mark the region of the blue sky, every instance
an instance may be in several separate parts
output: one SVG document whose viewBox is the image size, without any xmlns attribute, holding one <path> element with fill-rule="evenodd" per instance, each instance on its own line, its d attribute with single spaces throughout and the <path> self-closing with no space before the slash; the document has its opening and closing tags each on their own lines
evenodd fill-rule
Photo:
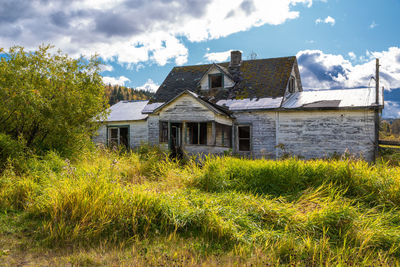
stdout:
<svg viewBox="0 0 400 267">
<path fill-rule="evenodd" d="M 385 117 L 400 117 L 400 23 L 397 17 L 400 10 L 400 1 L 396 0 L 203 0 L 88 0 L 77 1 L 61 0 L 56 1 L 46 0 L 0 0 L 0 48 L 17 44 L 33 50 L 42 43 L 50 43 L 73 56 L 97 54 L 105 61 L 102 74 L 105 82 L 155 90 L 174 66 L 226 61 L 230 50 L 242 50 L 244 60 L 253 52 L 257 54 L 257 58 L 264 58 L 296 55 L 299 61 L 303 87 L 317 89 L 328 88 L 361 87 L 371 85 L 370 78 L 374 73 L 374 58 L 379 57 L 381 61 L 382 84 L 386 89 Z"/>
</svg>

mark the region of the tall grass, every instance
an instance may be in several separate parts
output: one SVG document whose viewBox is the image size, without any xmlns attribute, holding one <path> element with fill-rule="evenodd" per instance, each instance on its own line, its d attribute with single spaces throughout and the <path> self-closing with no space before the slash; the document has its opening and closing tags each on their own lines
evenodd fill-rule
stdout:
<svg viewBox="0 0 400 267">
<path fill-rule="evenodd" d="M 386 165 L 372 166 L 363 161 L 314 160 L 306 161 L 291 159 L 281 161 L 263 160 L 247 160 L 243 159 L 211 157 L 204 162 L 201 170 L 194 170 L 198 174 L 190 181 L 192 186 L 211 192 L 220 192 L 228 190 L 235 190 L 259 194 L 278 196 L 285 196 L 290 199 L 297 196 L 305 189 L 318 187 L 324 184 L 332 183 L 339 188 L 346 191 L 346 196 L 358 199 L 373 206 L 378 205 L 386 205 L 390 207 L 398 207 L 400 203 L 400 168 L 390 167 Z"/>
<path fill-rule="evenodd" d="M 398 208 L 400 201 L 400 168 L 384 166 L 371 166 L 361 161 L 301 161 L 293 159 L 281 161 L 257 160 L 253 161 L 233 158 L 207 158 L 199 164 L 191 162 L 183 166 L 159 152 L 150 150 L 128 153 L 98 150 L 83 155 L 81 159 L 72 162 L 51 153 L 42 158 L 31 158 L 27 163 L 27 171 L 22 175 L 16 175 L 11 166 L 0 176 L 0 211 L 19 210 L 25 214 L 25 219 L 37 222 L 34 236 L 42 244 L 55 245 L 98 244 L 103 242 L 122 243 L 158 238 L 162 236 L 169 240 L 174 237 L 194 241 L 192 249 L 198 253 L 225 254 L 230 253 L 251 259 L 258 264 L 265 262 L 313 265 L 328 264 L 394 264 L 400 256 L 400 214 Z M 202 247 L 210 248 L 203 252 Z"/>
</svg>

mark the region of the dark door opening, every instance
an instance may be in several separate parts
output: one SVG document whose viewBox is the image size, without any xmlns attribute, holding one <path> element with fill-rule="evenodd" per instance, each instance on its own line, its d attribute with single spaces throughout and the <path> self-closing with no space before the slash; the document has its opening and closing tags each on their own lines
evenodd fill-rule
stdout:
<svg viewBox="0 0 400 267">
<path fill-rule="evenodd" d="M 127 127 L 120 127 L 114 126 L 109 128 L 108 129 L 108 143 L 111 147 L 116 146 L 124 146 L 125 148 L 129 148 L 129 128 Z"/>
<path fill-rule="evenodd" d="M 182 145 L 182 123 L 171 123 L 171 127 L 170 132 L 171 130 L 170 138 L 171 138 L 170 142 L 171 156 L 174 157 L 178 158 L 182 158 L 183 154 Z"/>
<path fill-rule="evenodd" d="M 128 136 L 128 128 L 120 128 L 120 145 L 126 146 L 124 147 L 127 148 L 129 147 Z"/>
</svg>

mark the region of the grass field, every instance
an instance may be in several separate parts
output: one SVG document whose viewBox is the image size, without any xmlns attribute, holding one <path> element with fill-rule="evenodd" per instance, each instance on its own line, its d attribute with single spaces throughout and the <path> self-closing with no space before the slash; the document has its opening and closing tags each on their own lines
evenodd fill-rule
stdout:
<svg viewBox="0 0 400 267">
<path fill-rule="evenodd" d="M 0 266 L 31 265 L 72 265 L 76 266 L 145 265 L 161 266 L 168 265 L 242 265 L 255 266 L 278 265 L 304 265 L 309 266 L 332 265 L 400 265 L 400 168 L 396 164 L 380 163 L 374 166 L 362 161 L 347 160 L 305 161 L 290 159 L 280 161 L 209 157 L 200 162 L 189 161 L 183 164 L 172 161 L 156 150 L 144 150 L 138 153 L 118 153 L 99 149 L 84 153 L 80 158 L 71 162 L 51 153 L 42 158 L 31 157 L 18 170 L 9 165 L 0 176 Z"/>
</svg>

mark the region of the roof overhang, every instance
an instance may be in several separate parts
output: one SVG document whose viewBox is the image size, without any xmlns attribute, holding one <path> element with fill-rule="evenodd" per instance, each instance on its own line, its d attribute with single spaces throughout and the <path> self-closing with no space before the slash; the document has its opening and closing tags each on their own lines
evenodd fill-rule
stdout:
<svg viewBox="0 0 400 267">
<path fill-rule="evenodd" d="M 211 111 L 216 114 L 224 116 L 231 117 L 231 112 L 227 110 L 224 110 L 223 107 L 218 107 L 214 104 L 202 99 L 201 97 L 194 93 L 189 90 L 185 90 L 169 101 L 165 103 L 154 109 L 152 113 L 156 114 L 157 113 L 158 113 L 164 108 L 184 95 L 186 95 L 190 96 L 196 100 Z"/>
</svg>

